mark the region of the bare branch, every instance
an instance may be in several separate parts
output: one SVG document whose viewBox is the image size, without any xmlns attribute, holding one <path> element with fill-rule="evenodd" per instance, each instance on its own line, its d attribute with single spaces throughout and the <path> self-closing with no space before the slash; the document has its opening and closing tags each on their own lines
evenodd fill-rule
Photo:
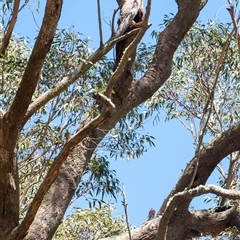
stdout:
<svg viewBox="0 0 240 240">
<path fill-rule="evenodd" d="M 224 179 L 226 180 L 227 178 L 223 170 L 220 166 L 219 163 L 216 167 L 216 168 Z"/>
<path fill-rule="evenodd" d="M 128 209 L 127 211 L 128 205 L 126 199 L 125 190 L 123 185 L 122 188 L 122 193 L 123 199 L 123 203 L 125 214 L 126 222 L 129 236 L 129 240 L 132 240 L 131 231 L 130 225 L 129 222 L 128 213 Z"/>
<path fill-rule="evenodd" d="M 100 0 L 97 0 L 97 4 L 98 14 L 98 18 L 99 28 L 100 42 L 100 48 L 103 44 L 102 27 L 101 16 L 100 1 Z"/>
<path fill-rule="evenodd" d="M 116 10 L 115 8 L 113 13 L 112 20 L 112 25 L 111 30 L 112 28 L 111 32 L 112 30 L 112 37 L 115 31 L 114 27 L 115 19 L 116 14 L 119 9 L 119 6 Z"/>
<path fill-rule="evenodd" d="M 12 15 L 10 20 L 8 26 L 6 33 L 5 32 L 2 41 L 2 43 L 0 47 L 0 58 L 2 58 L 5 54 L 5 52 L 7 48 L 13 31 L 18 15 L 19 8 L 20 2 L 20 0 L 14 0 L 14 3 Z"/>
<path fill-rule="evenodd" d="M 62 4 L 62 0 L 48 0 L 46 4 L 45 12 L 42 25 L 28 62 L 26 67 L 19 87 L 14 98 L 13 102 L 5 116 L 6 127 L 6 131 L 5 136 L 11 136 L 11 138 L 17 140 L 17 135 L 20 129 L 23 118 L 31 101 L 34 92 L 38 82 L 42 66 L 44 62 L 46 56 L 50 48 L 56 29 L 57 25 L 61 12 Z M 15 144 L 12 145 L 15 146 Z"/>
</svg>

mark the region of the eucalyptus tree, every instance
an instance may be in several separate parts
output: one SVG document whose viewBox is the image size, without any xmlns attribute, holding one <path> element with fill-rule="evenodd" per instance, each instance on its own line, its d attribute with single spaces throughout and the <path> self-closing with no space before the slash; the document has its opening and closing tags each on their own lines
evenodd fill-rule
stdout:
<svg viewBox="0 0 240 240">
<path fill-rule="evenodd" d="M 240 127 L 232 106 L 229 115 L 219 120 L 219 112 L 215 104 L 226 90 L 218 82 L 230 40 L 239 35 L 237 27 L 238 19 L 234 17 L 234 7 L 229 0 L 233 28 L 232 33 L 225 33 L 228 37 L 222 46 L 219 42 L 220 53 L 215 53 L 218 61 L 209 62 L 194 43 L 199 41 L 198 36 L 192 35 L 188 41 L 189 53 L 186 58 L 175 56 L 175 65 L 172 64 L 174 55 L 182 41 L 193 25 L 203 7 L 207 4 L 206 0 L 177 0 L 178 11 L 157 36 L 157 42 L 149 62 L 145 65 L 135 60 L 147 57 L 143 54 L 136 56 L 137 45 L 149 27 L 148 20 L 151 8 L 151 0 L 147 1 L 144 18 L 141 14 L 142 0 L 117 1 L 120 11 L 118 29 L 109 33 L 109 39 L 105 44 L 100 36 L 100 47 L 95 51 L 88 48 L 88 40 L 73 31 L 57 30 L 63 4 L 62 0 L 46 0 L 44 16 L 39 32 L 32 47 L 28 47 L 20 38 L 12 36 L 14 28 L 21 11 L 28 1 L 21 4 L 19 0 L 3 2 L 1 20 L 3 30 L 1 36 L 2 40 L 0 48 L 1 64 L 0 165 L 0 239 L 8 240 L 52 239 L 63 218 L 65 212 L 74 197 L 80 196 L 87 191 L 115 196 L 118 186 L 118 181 L 109 169 L 106 157 L 100 154 L 99 149 L 109 150 L 111 154 L 127 155 L 131 157 L 139 156 L 144 151 L 145 143 L 153 144 L 151 137 L 137 134 L 137 129 L 141 126 L 143 117 L 148 117 L 141 114 L 142 104 L 146 101 L 147 105 L 163 106 L 168 100 L 169 117 L 178 116 L 181 121 L 200 117 L 200 130 L 196 137 L 196 154 L 183 172 L 178 182 L 161 207 L 156 218 L 139 228 L 117 237 L 125 239 L 131 235 L 133 239 L 187 239 L 207 233 L 214 235 L 230 227 L 239 227 L 238 213 L 239 209 L 238 204 L 230 205 L 215 211 L 189 211 L 188 206 L 195 196 L 210 192 L 231 200 L 239 199 L 239 192 L 230 189 L 233 184 L 225 189 L 214 186 L 204 186 L 208 178 L 221 160 L 239 150 Z M 179 73 L 191 82 L 168 79 L 174 69 L 179 69 Z M 114 63 L 106 59 L 106 54 L 115 46 L 118 51 Z M 185 69 L 187 61 L 194 62 L 201 65 L 194 68 L 196 76 Z M 203 137 L 206 132 L 212 132 L 216 137 L 203 147 Z M 186 85 L 202 86 L 202 91 L 198 92 L 196 87 L 192 92 L 186 90 Z M 183 88 L 182 94 L 177 88 L 176 93 L 170 92 L 178 84 Z M 191 100 L 202 100 L 199 104 L 185 101 L 185 96 Z M 216 74 L 207 81 L 209 68 Z M 228 117 L 234 118 L 230 126 L 225 122 Z M 178 101 L 184 110 L 181 115 L 177 105 Z M 101 21 L 99 17 L 99 28 L 101 33 Z M 196 59 L 190 60 L 196 52 Z M 204 60 L 211 66 L 203 65 Z M 209 39 L 201 38 L 203 43 Z M 209 40 L 215 44 L 215 38 Z M 209 46 L 208 52 L 214 47 Z M 212 33 L 206 33 L 210 38 Z M 176 72 L 171 75 L 176 78 Z M 166 88 L 160 88 L 166 83 Z"/>
</svg>

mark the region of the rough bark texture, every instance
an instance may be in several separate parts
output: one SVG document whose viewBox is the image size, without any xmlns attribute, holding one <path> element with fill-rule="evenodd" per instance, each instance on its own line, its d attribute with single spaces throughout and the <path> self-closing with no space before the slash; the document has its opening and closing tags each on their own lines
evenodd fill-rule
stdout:
<svg viewBox="0 0 240 240">
<path fill-rule="evenodd" d="M 65 162 L 56 181 L 53 185 L 48 193 L 45 197 L 43 201 L 35 219 L 29 230 L 28 235 L 24 239 L 32 240 L 37 239 L 51 239 L 63 217 L 65 211 L 61 210 L 67 208 L 76 189 L 87 163 L 86 159 L 90 158 L 92 153 L 95 148 L 95 144 L 89 142 L 87 145 L 92 151 L 83 150 L 86 147 L 81 144 L 76 146 Z M 61 199 L 61 201 L 58 200 Z"/>
<path fill-rule="evenodd" d="M 42 66 L 54 35 L 61 11 L 62 0 L 48 0 L 43 23 L 18 90 L 10 108 L 5 114 L 1 111 L 0 123 L 0 240 L 16 240 L 51 239 L 59 224 L 80 181 L 86 167 L 95 149 L 110 129 L 124 116 L 132 109 L 142 103 L 150 97 L 161 87 L 171 74 L 173 55 L 183 38 L 198 16 L 202 8 L 207 1 L 201 0 L 185 0 L 177 1 L 178 7 L 178 12 L 169 25 L 159 36 L 153 60 L 144 76 L 137 81 L 133 81 L 135 50 L 131 55 L 131 60 L 125 63 L 125 67 L 114 84 L 114 94 L 110 95 L 109 100 L 114 108 L 110 115 L 104 117 L 95 126 L 90 118 L 91 126 L 86 125 L 88 131 L 85 140 L 74 136 L 63 146 L 67 149 L 64 155 L 60 153 L 56 160 L 60 159 L 62 165 L 55 181 L 47 189 L 47 193 L 34 200 L 30 208 L 34 210 L 31 216 L 27 215 L 20 225 L 18 215 L 19 211 L 18 200 L 19 196 L 17 167 L 14 150 L 16 145 L 17 137 L 21 128 L 38 109 L 65 89 L 78 78 L 111 49 L 114 44 L 120 41 L 115 68 L 116 71 L 124 51 L 134 40 L 137 33 L 125 38 L 118 39 L 130 25 L 141 7 L 141 0 L 117 1 L 122 8 L 119 28 L 106 44 L 100 47 L 97 52 L 74 72 L 64 78 L 54 87 L 30 104 L 33 94 L 37 85 Z M 133 239 L 164 239 L 160 233 L 166 230 L 163 224 L 167 224 L 166 239 L 188 239 L 199 236 L 203 233 L 216 235 L 228 227 L 240 227 L 240 221 L 239 217 L 240 209 L 237 203 L 229 208 L 215 210 L 189 211 L 188 207 L 192 198 L 182 196 L 172 212 L 168 219 L 164 214 L 167 204 L 163 202 L 163 211 L 159 212 L 158 217 L 137 229 L 132 230 Z M 193 186 L 204 185 L 217 164 L 230 153 L 239 150 L 240 127 L 239 123 L 218 136 L 201 152 L 197 174 Z M 195 156 L 183 172 L 178 182 L 169 196 L 171 197 L 183 191 L 188 185 L 192 177 L 195 163 Z M 128 234 L 107 239 L 128 239 Z M 82 124 L 79 129 L 84 129 Z"/>
</svg>

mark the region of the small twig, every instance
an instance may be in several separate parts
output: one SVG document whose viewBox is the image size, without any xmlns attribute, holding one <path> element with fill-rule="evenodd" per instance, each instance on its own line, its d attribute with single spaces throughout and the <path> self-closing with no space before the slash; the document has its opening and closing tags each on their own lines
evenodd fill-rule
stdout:
<svg viewBox="0 0 240 240">
<path fill-rule="evenodd" d="M 219 164 L 216 166 L 216 168 L 224 179 L 226 180 L 227 178 L 223 170 Z"/>
<path fill-rule="evenodd" d="M 40 26 L 38 24 L 36 19 L 32 10 L 29 11 L 31 12 L 34 22 L 38 29 L 40 29 Z"/>
<path fill-rule="evenodd" d="M 26 0 L 23 4 L 19 9 L 19 13 L 30 1 L 31 0 Z"/>
<path fill-rule="evenodd" d="M 100 4 L 100 0 L 97 0 L 98 15 L 99 30 L 100 40 L 100 47 L 104 46 L 103 45 L 103 41 L 102 28 L 101 15 Z"/>
<path fill-rule="evenodd" d="M 129 240 L 132 240 L 131 232 L 130 223 L 129 225 L 128 211 L 127 212 L 128 205 L 126 199 L 125 191 L 124 186 L 123 184 L 122 188 L 123 202 L 122 202 L 124 207 L 126 222 L 129 235 Z"/>
<path fill-rule="evenodd" d="M 116 13 L 117 13 L 120 8 L 118 7 L 116 10 L 115 8 L 113 13 L 112 20 L 112 30 L 111 28 L 112 36 L 113 36 L 115 32 L 114 26 Z"/>
</svg>

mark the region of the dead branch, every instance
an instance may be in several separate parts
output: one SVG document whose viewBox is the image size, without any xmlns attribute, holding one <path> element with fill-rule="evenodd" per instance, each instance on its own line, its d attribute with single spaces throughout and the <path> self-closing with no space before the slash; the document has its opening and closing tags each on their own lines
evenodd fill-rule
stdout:
<svg viewBox="0 0 240 240">
<path fill-rule="evenodd" d="M 148 0 L 145 17 L 141 28 L 140 28 L 138 33 L 137 35 L 131 43 L 125 50 L 120 61 L 109 82 L 106 89 L 105 94 L 108 98 L 110 98 L 112 93 L 113 88 L 117 80 L 121 75 L 128 60 L 134 50 L 135 50 L 136 46 L 141 40 L 144 34 L 150 25 L 148 23 L 151 7 L 151 0 Z"/>
<path fill-rule="evenodd" d="M 128 205 L 126 199 L 125 190 L 123 185 L 122 188 L 123 204 L 125 213 L 125 217 L 128 231 L 129 236 L 129 240 L 132 240 L 131 231 L 130 225 L 129 223 L 128 212 L 127 208 L 128 210 Z"/>
<path fill-rule="evenodd" d="M 101 14 L 100 4 L 100 0 L 97 0 L 97 4 L 98 14 L 98 18 L 99 28 L 100 42 L 100 48 L 103 44 L 103 40 L 102 29 Z"/>
</svg>

